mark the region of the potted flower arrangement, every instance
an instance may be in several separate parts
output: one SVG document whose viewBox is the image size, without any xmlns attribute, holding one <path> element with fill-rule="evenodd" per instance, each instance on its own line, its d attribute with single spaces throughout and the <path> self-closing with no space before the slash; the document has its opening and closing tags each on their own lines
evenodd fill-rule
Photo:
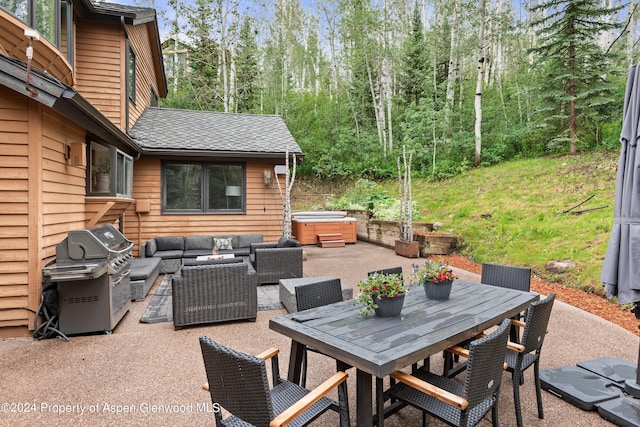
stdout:
<svg viewBox="0 0 640 427">
<path fill-rule="evenodd" d="M 426 260 L 424 266 L 421 267 L 416 264 L 412 264 L 413 277 L 416 282 L 423 285 L 427 298 L 433 299 L 444 300 L 448 299 L 451 291 L 452 282 L 457 278 L 448 264 L 440 261 Z"/>
<path fill-rule="evenodd" d="M 358 313 L 362 315 L 367 315 L 373 311 L 380 317 L 390 317 L 399 315 L 403 305 L 405 295 L 408 291 L 408 287 L 405 283 L 401 275 L 395 274 L 390 275 L 375 273 L 368 276 L 367 279 L 358 283 L 358 287 L 360 292 L 357 298 L 357 302 L 364 307 Z"/>
</svg>

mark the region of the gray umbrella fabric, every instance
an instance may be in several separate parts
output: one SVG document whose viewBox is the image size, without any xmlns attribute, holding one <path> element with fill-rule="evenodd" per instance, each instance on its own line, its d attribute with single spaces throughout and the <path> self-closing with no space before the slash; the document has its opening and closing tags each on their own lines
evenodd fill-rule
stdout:
<svg viewBox="0 0 640 427">
<path fill-rule="evenodd" d="M 601 280 L 609 297 L 617 296 L 619 304 L 640 302 L 640 154 L 637 149 L 637 143 L 640 136 L 640 67 L 637 63 L 630 68 L 624 103 L 623 124 L 620 137 L 621 143 L 621 150 L 618 167 L 616 181 L 614 207 L 614 222 L 601 274 Z"/>
</svg>

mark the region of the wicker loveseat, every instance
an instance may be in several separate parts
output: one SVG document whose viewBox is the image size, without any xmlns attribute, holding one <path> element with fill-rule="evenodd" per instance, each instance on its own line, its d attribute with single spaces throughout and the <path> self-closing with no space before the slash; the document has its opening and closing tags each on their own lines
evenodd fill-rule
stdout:
<svg viewBox="0 0 640 427">
<path fill-rule="evenodd" d="M 257 314 L 257 293 L 256 272 L 245 257 L 232 259 L 200 262 L 193 260 L 185 260 L 185 263 L 172 278 L 172 289 L 173 321 L 175 330 L 188 325 L 246 319 L 255 321 Z"/>
</svg>

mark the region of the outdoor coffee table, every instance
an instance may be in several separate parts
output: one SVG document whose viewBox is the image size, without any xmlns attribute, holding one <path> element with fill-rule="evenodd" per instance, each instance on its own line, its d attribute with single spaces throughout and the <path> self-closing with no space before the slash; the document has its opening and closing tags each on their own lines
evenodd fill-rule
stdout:
<svg viewBox="0 0 640 427">
<path fill-rule="evenodd" d="M 445 301 L 427 300 L 422 288 L 414 287 L 407 295 L 401 316 L 390 318 L 382 318 L 372 315 L 365 317 L 358 314 L 360 307 L 354 299 L 270 319 L 269 328 L 292 338 L 288 377 L 291 382 L 299 383 L 303 348 L 309 346 L 341 362 L 356 368 L 356 426 L 370 426 L 374 424 L 372 389 L 372 378 L 376 377 L 376 415 L 378 426 L 382 427 L 384 423 L 384 414 L 382 394 L 382 379 L 393 372 L 421 361 L 479 333 L 524 310 L 534 301 L 540 299 L 538 294 L 456 280 L 453 284 L 450 299 Z"/>
<path fill-rule="evenodd" d="M 330 276 L 318 276 L 316 277 L 306 277 L 302 278 L 280 279 L 279 282 L 279 294 L 280 300 L 289 313 L 298 312 L 297 307 L 295 293 L 295 287 L 308 284 L 335 279 L 338 277 Z M 348 300 L 353 298 L 353 289 L 347 285 L 341 282 L 341 287 L 343 300 Z"/>
</svg>

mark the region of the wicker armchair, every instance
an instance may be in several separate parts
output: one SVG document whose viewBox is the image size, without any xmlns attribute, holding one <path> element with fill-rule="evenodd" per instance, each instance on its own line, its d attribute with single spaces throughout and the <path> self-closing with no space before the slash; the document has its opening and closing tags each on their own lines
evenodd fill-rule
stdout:
<svg viewBox="0 0 640 427">
<path fill-rule="evenodd" d="M 280 279 L 299 278 L 303 277 L 303 251 L 302 247 L 277 247 L 277 243 L 255 243 L 251 245 L 251 253 L 250 257 L 257 274 L 257 281 L 258 285 L 269 283 L 278 283 Z"/>
<path fill-rule="evenodd" d="M 200 342 L 208 382 L 202 387 L 209 391 L 213 403 L 220 406 L 231 415 L 223 420 L 221 411 L 215 411 L 215 426 L 240 426 L 273 427 L 285 425 L 306 426 L 328 410 L 333 410 L 340 413 L 340 427 L 349 427 L 348 400 L 346 382 L 347 374 L 339 371 L 315 389 L 311 391 L 279 378 L 278 349 L 270 349 L 257 356 L 248 355 L 223 346 L 207 337 L 202 336 Z M 269 359 L 272 363 L 272 387 L 270 390 L 265 361 Z M 339 402 L 330 399 L 325 396 L 336 387 L 338 390 Z"/>
<path fill-rule="evenodd" d="M 173 327 L 177 329 L 188 325 L 246 319 L 255 321 L 257 314 L 257 294 L 256 273 L 246 261 L 241 263 L 183 266 L 172 279 Z"/>
<path fill-rule="evenodd" d="M 498 426 L 498 399 L 504 366 L 504 360 L 509 329 L 511 322 L 506 318 L 494 333 L 471 342 L 468 351 L 468 362 L 464 384 L 429 372 L 423 369 L 417 370 L 411 375 L 401 371 L 392 372 L 391 377 L 398 382 L 384 394 L 385 398 L 395 399 L 421 410 L 423 414 L 423 426 L 427 426 L 429 414 L 452 426 L 475 426 L 491 409 L 493 426 Z"/>
</svg>

